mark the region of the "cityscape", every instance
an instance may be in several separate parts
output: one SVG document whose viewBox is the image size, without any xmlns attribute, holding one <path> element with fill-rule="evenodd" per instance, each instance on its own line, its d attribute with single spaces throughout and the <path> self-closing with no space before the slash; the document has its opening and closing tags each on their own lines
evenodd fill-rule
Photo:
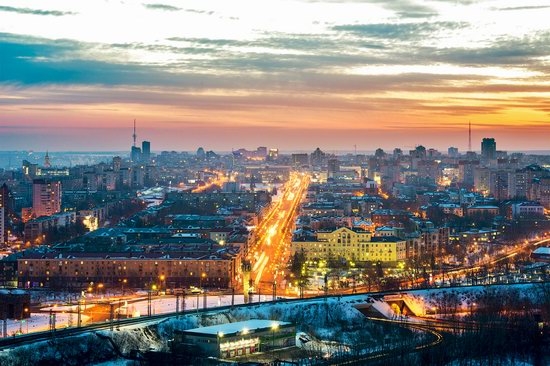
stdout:
<svg viewBox="0 0 550 366">
<path fill-rule="evenodd" d="M 550 120 L 549 115 L 550 5 L 544 1 L 440 0 L 333 0 L 211 1 L 116 2 L 0 1 L 0 365 L 126 366 L 141 365 L 335 365 L 550 366 Z"/>
</svg>

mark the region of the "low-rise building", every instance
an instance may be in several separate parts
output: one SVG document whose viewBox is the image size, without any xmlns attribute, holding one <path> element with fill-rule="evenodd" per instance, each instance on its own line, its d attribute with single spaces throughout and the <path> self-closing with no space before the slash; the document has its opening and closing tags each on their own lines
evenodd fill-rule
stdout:
<svg viewBox="0 0 550 366">
<path fill-rule="evenodd" d="M 192 251 L 180 252 L 175 251 L 167 252 L 105 252 L 101 253 L 89 252 L 29 252 L 17 259 L 18 281 L 18 287 L 46 287 L 53 288 L 86 289 L 90 283 L 101 284 L 107 288 L 120 288 L 123 282 L 129 286 L 140 288 L 150 288 L 153 284 L 160 288 L 173 288 L 194 286 L 214 288 L 230 288 L 236 277 L 237 257 L 228 250 L 221 250 L 208 254 L 200 253 L 195 255 Z"/>
<path fill-rule="evenodd" d="M 358 228 L 349 229 L 351 228 L 342 227 L 335 230 L 327 231 L 317 231 L 313 237 L 308 236 L 296 238 L 291 242 L 291 250 L 293 255 L 298 252 L 303 252 L 308 260 L 317 259 L 342 258 L 354 261 L 365 261 L 369 260 L 367 243 L 371 241 L 372 233 Z"/>
<path fill-rule="evenodd" d="M 340 228 L 335 230 L 327 232 L 318 232 L 311 236 L 305 236 L 295 237 L 291 244 L 291 250 L 293 255 L 296 253 L 303 253 L 307 260 L 323 259 L 324 260 L 342 258 L 348 261 L 358 262 L 373 261 L 381 261 L 388 262 L 404 260 L 406 257 L 406 240 L 392 236 L 383 236 L 373 237 L 371 232 L 356 228 L 351 229 L 347 228 Z"/>
<path fill-rule="evenodd" d="M 25 241 L 33 243 L 38 240 L 49 231 L 55 229 L 66 227 L 76 222 L 76 212 L 64 212 L 56 214 L 49 216 L 43 216 L 36 219 L 31 220 L 25 223 L 24 233 Z"/>
<path fill-rule="evenodd" d="M 0 289 L 0 319 L 25 319 L 30 317 L 30 305 L 31 299 L 30 294 L 26 291 L 14 289 Z"/>
<path fill-rule="evenodd" d="M 550 264 L 550 247 L 539 247 L 532 252 L 531 257 L 535 260 L 541 262 L 549 262 Z"/>
<path fill-rule="evenodd" d="M 544 206 L 536 202 L 519 202 L 521 203 L 516 203 L 512 205 L 512 219 L 525 218 L 542 218 L 544 215 Z"/>
<path fill-rule="evenodd" d="M 201 351 L 206 356 L 226 359 L 249 355 L 258 352 L 262 352 L 295 346 L 296 342 L 296 328 L 292 323 L 272 320 L 261 320 L 254 319 L 245 321 L 223 324 L 180 331 L 176 331 L 175 338 L 175 343 L 186 343 L 196 345 Z"/>
</svg>

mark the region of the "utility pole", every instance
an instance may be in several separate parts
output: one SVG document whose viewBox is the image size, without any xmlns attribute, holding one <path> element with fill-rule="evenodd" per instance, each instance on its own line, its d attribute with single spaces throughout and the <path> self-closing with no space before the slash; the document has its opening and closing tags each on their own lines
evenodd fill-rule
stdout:
<svg viewBox="0 0 550 366">
<path fill-rule="evenodd" d="M 113 331 L 114 321 L 114 303 L 112 302 L 110 302 L 110 321 L 110 331 Z"/>
<path fill-rule="evenodd" d="M 81 312 L 81 301 L 82 300 L 78 299 L 77 310 L 78 313 L 77 318 L 77 327 L 81 327 L 82 323 Z"/>
<path fill-rule="evenodd" d="M 149 318 L 152 314 L 152 292 L 149 288 L 148 292 L 148 296 L 147 300 L 148 302 L 147 306 L 148 314 Z"/>
</svg>

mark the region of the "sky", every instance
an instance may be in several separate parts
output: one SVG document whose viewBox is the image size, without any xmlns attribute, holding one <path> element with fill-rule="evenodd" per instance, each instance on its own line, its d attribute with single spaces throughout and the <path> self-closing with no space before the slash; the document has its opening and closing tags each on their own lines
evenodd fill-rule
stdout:
<svg viewBox="0 0 550 366">
<path fill-rule="evenodd" d="M 408 149 L 420 144 L 442 150 L 453 145 L 464 151 L 468 146 L 468 120 L 473 124 L 473 149 L 478 150 L 481 137 L 495 137 L 500 150 L 550 150 L 550 2 L 546 0 L 431 0 L 248 0 L 60 1 L 0 1 L 0 150 L 76 151 L 125 150 L 132 144 L 132 120 L 137 119 L 138 140 L 151 140 L 153 150 L 193 150 L 200 146 L 218 151 L 267 145 L 285 150 L 308 150 L 319 146 L 327 151 L 402 147 Z"/>
</svg>

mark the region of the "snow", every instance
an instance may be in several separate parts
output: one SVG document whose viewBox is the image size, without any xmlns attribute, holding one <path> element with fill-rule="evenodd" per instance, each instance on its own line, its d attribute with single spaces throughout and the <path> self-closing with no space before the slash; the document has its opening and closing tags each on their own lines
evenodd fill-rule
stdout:
<svg viewBox="0 0 550 366">
<path fill-rule="evenodd" d="M 262 329 L 270 328 L 275 325 L 278 326 L 290 325 L 292 323 L 270 320 L 252 319 L 246 321 L 236 322 L 197 328 L 187 330 L 187 332 L 191 332 L 205 334 L 213 335 L 222 334 L 226 335 L 238 333 L 244 330 L 248 330 L 250 331 Z"/>
<path fill-rule="evenodd" d="M 539 254 L 546 255 L 550 255 L 550 247 L 540 247 L 533 251 L 533 254 Z"/>
<path fill-rule="evenodd" d="M 55 304 L 54 306 L 45 307 L 40 309 L 41 311 L 45 311 L 64 312 L 62 311 L 71 312 L 78 312 L 78 305 L 59 305 L 59 306 Z M 91 308 L 95 306 L 95 304 L 85 304 L 81 305 L 81 310 L 87 309 Z"/>
<path fill-rule="evenodd" d="M 176 297 L 172 296 L 163 296 L 165 297 L 151 299 L 152 315 L 170 313 L 176 311 Z M 212 308 L 222 306 L 227 306 L 231 305 L 232 299 L 232 295 L 220 295 L 218 296 L 207 296 L 207 308 Z M 136 316 L 147 315 L 148 305 L 148 300 L 142 300 L 140 301 L 128 303 L 127 308 L 129 314 L 136 314 Z M 196 310 L 198 301 L 198 308 L 203 310 L 204 304 L 204 297 L 202 293 L 198 296 L 194 295 L 187 296 L 185 299 L 185 310 Z M 234 295 L 234 302 L 235 305 L 244 303 L 244 295 Z M 271 295 L 261 295 L 261 302 L 271 301 L 272 297 Z M 181 297 L 180 300 L 180 311 L 182 311 L 181 302 Z M 257 296 L 252 300 L 258 300 Z"/>
<path fill-rule="evenodd" d="M 31 317 L 22 321 L 13 319 L 7 320 L 7 328 L 8 336 L 12 336 L 20 333 L 21 330 L 23 334 L 50 330 L 50 325 L 49 313 L 32 313 Z M 69 313 L 56 313 L 56 328 L 62 328 L 67 327 L 72 323 L 73 327 L 77 325 L 77 315 Z M 89 317 L 85 315 L 81 315 L 82 324 L 88 323 Z"/>
</svg>

